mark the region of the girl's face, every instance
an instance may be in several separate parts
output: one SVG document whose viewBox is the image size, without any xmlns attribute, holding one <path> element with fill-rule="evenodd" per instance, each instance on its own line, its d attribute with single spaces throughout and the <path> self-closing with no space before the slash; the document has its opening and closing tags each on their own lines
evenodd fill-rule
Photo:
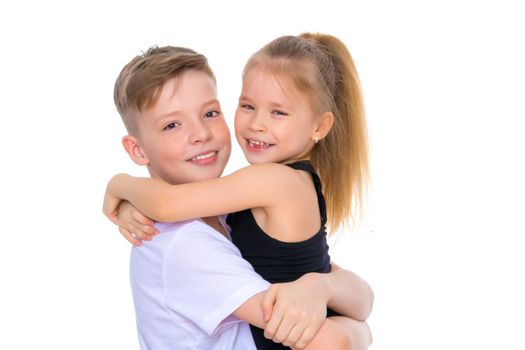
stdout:
<svg viewBox="0 0 525 350">
<path fill-rule="evenodd" d="M 229 130 L 223 116 L 217 96 L 215 84 L 211 77 L 202 72 L 189 70 L 178 77 L 168 81 L 162 88 L 158 101 L 153 107 L 141 113 L 137 118 L 139 129 L 139 143 L 141 147 L 141 151 L 147 159 L 149 172 L 153 178 L 160 178 L 172 184 L 178 184 L 220 177 L 229 157 L 231 147 Z"/>
<path fill-rule="evenodd" d="M 235 134 L 248 162 L 252 164 L 273 162 L 278 163 L 288 163 L 298 160 L 309 159 L 311 150 L 314 145 L 314 137 L 317 126 L 316 117 L 308 97 L 305 93 L 299 92 L 286 78 L 278 79 L 274 74 L 257 67 L 253 67 L 244 74 L 243 85 L 238 107 L 235 116 Z"/>
</svg>

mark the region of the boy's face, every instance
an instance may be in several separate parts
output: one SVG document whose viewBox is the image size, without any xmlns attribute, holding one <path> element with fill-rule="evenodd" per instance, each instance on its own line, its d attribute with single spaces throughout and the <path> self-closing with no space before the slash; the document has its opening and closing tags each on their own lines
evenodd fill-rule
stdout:
<svg viewBox="0 0 525 350">
<path fill-rule="evenodd" d="M 159 178 L 172 184 L 178 184 L 220 177 L 229 158 L 231 147 L 230 134 L 218 101 L 215 83 L 206 73 L 194 70 L 190 70 L 177 77 L 166 82 L 161 91 L 157 104 L 137 115 L 138 134 L 136 138 L 137 146 L 134 150 L 127 150 L 137 163 L 148 166 L 148 170 L 153 178 Z M 137 162 L 132 152 L 144 157 L 142 161 Z"/>
</svg>

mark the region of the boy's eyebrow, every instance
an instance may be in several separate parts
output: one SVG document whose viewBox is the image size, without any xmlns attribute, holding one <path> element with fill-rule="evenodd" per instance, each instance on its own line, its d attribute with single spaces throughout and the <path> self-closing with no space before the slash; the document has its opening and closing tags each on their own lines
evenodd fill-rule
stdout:
<svg viewBox="0 0 525 350">
<path fill-rule="evenodd" d="M 203 107 L 205 107 L 215 104 L 220 104 L 218 99 L 214 99 L 210 100 L 202 104 Z"/>
<path fill-rule="evenodd" d="M 157 119 L 160 120 L 164 119 L 168 117 L 174 117 L 178 115 L 183 114 L 183 112 L 179 110 L 173 110 L 175 111 L 168 112 L 160 115 Z M 219 103 L 218 99 L 212 99 L 208 101 L 203 103 L 201 108 L 204 108 L 215 104 L 219 104 Z"/>
<path fill-rule="evenodd" d="M 158 119 L 163 119 L 167 117 L 172 117 L 177 115 L 182 113 L 180 112 L 182 111 L 176 110 L 169 112 L 163 114 L 158 117 Z"/>
</svg>

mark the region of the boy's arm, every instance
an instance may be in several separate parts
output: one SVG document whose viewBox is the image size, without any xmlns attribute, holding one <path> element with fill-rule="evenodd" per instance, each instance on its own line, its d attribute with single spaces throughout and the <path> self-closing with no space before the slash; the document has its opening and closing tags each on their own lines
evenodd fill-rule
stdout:
<svg viewBox="0 0 525 350">
<path fill-rule="evenodd" d="M 309 327 L 303 330 L 300 339 L 291 339 L 274 340 L 286 346 L 290 346 L 295 350 L 324 350 L 328 349 L 335 350 L 363 350 L 368 349 L 372 341 L 370 330 L 366 322 L 354 320 L 346 317 L 331 317 L 323 320 L 320 329 L 314 331 L 311 336 L 305 335 L 310 331 Z M 256 295 L 249 299 L 236 310 L 233 314 L 237 317 L 259 328 L 264 328 L 265 324 L 262 313 L 260 308 L 260 304 L 264 296 L 264 292 Z"/>
<path fill-rule="evenodd" d="M 373 302 L 373 292 L 367 283 L 351 271 L 344 270 L 334 265 L 333 271 L 329 273 L 309 273 L 304 275 L 296 281 L 289 283 L 274 284 L 268 290 L 263 301 L 263 308 L 266 318 L 269 322 L 265 328 L 265 337 L 280 342 L 291 335 L 284 334 L 278 329 L 281 325 L 300 322 L 309 322 L 317 331 L 326 315 L 326 307 L 329 307 L 345 316 L 358 320 L 366 320 L 371 310 Z"/>
<path fill-rule="evenodd" d="M 138 178 L 123 174 L 115 175 L 108 184 L 104 201 L 104 213 L 115 223 L 120 201 L 128 200 L 142 213 L 153 220 L 165 222 L 171 222 L 216 215 L 252 208 L 267 207 L 303 192 L 303 184 L 298 181 L 293 169 L 281 164 L 270 163 L 248 166 L 229 175 L 220 178 L 178 185 L 171 185 L 157 179 L 147 178 Z"/>
</svg>

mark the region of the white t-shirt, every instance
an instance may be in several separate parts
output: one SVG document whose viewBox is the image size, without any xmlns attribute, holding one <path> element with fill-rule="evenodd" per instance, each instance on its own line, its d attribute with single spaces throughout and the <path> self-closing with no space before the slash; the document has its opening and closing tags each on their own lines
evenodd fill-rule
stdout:
<svg viewBox="0 0 525 350">
<path fill-rule="evenodd" d="M 161 233 L 150 241 L 144 241 L 142 247 L 134 247 L 131 254 L 130 275 L 136 315 L 140 346 L 142 350 L 187 349 L 219 349 L 244 350 L 255 349 L 249 325 L 231 314 L 249 298 L 269 287 L 269 283 L 262 279 L 242 257 L 238 249 L 225 237 L 199 219 L 176 223 L 157 223 L 156 226 Z"/>
</svg>

